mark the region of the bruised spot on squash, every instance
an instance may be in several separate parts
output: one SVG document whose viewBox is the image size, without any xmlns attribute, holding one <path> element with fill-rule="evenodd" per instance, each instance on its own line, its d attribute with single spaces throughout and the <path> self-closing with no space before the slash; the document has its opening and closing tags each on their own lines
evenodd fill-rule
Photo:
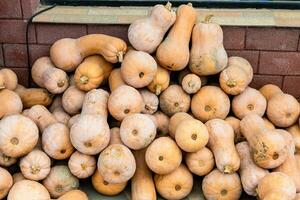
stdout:
<svg viewBox="0 0 300 200">
<path fill-rule="evenodd" d="M 176 186 L 175 184 L 175 189 L 176 191 L 180 191 L 181 190 L 181 186 L 177 184 Z"/>
<path fill-rule="evenodd" d="M 16 145 L 20 144 L 19 143 L 19 139 L 15 137 L 14 137 L 10 140 L 11 144 Z"/>
<path fill-rule="evenodd" d="M 222 189 L 221 192 L 222 197 L 223 196 L 227 195 L 228 191 L 226 189 Z"/>
<path fill-rule="evenodd" d="M 293 114 L 289 113 L 286 113 L 286 118 L 292 117 L 290 116 Z"/>
</svg>

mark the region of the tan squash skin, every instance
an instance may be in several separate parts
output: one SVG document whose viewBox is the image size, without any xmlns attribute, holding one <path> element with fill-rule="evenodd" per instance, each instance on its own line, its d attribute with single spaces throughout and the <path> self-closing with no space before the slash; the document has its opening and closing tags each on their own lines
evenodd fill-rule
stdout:
<svg viewBox="0 0 300 200">
<path fill-rule="evenodd" d="M 5 68 L 1 68 L 3 69 L 0 69 L 0 90 L 2 89 L 15 90 L 18 84 L 18 78 L 15 72 L 10 69 Z"/>
<path fill-rule="evenodd" d="M 121 71 L 122 79 L 129 85 L 136 88 L 141 88 L 146 86 L 152 82 L 155 75 L 157 71 L 157 66 L 156 62 L 153 57 L 149 54 L 141 51 L 129 50 L 126 54 L 124 58 L 124 60 L 121 65 Z"/>
<path fill-rule="evenodd" d="M 241 57 L 229 57 L 228 62 L 227 68 L 224 69 L 220 74 L 219 80 L 220 84 L 220 86 L 227 94 L 236 95 L 237 95 L 244 91 L 252 80 L 253 76 L 253 70 L 251 64 L 245 59 Z"/>
<path fill-rule="evenodd" d="M 199 176 L 203 176 L 206 175 L 212 171 L 215 165 L 215 162 L 213 154 L 209 148 L 203 147 L 203 148 L 199 150 L 196 152 L 191 153 L 187 153 L 185 156 L 185 161 L 189 170 L 193 173 Z"/>
<path fill-rule="evenodd" d="M 229 174 L 224 174 L 219 171 L 219 170 L 215 169 L 214 170 L 204 177 L 202 184 L 202 190 L 204 195 L 207 200 L 216 200 L 214 199 L 223 200 L 237 200 L 240 198 L 242 191 L 242 187 L 240 179 L 237 173 Z"/>
<path fill-rule="evenodd" d="M 234 131 L 234 136 L 235 134 L 234 139 L 235 143 L 241 142 L 246 140 L 245 139 L 240 130 L 240 120 L 238 118 L 231 116 L 227 117 L 226 116 L 225 121 L 230 125 L 231 125 Z"/>
<path fill-rule="evenodd" d="M 62 104 L 65 111 L 71 115 L 74 115 L 79 113 L 82 107 L 85 96 L 85 92 L 82 91 L 78 89 L 74 86 L 70 86 L 64 93 L 62 97 Z"/>
<path fill-rule="evenodd" d="M 126 85 L 126 84 L 122 78 L 121 72 L 120 68 L 117 68 L 113 69 L 108 78 L 108 82 L 109 86 L 111 92 L 115 90 L 118 87 L 122 85 Z"/>
<path fill-rule="evenodd" d="M 56 200 L 76 200 L 74 199 L 79 200 L 88 200 L 88 197 L 83 191 L 79 190 L 72 190 L 68 192 L 63 195 Z"/>
<path fill-rule="evenodd" d="M 63 108 L 56 108 L 52 113 L 53 115 L 57 121 L 66 125 L 68 125 L 68 122 L 70 119 L 71 118 L 69 114 L 64 111 Z"/>
<path fill-rule="evenodd" d="M 158 192 L 163 198 L 173 200 L 177 200 L 182 199 L 188 195 L 191 191 L 193 186 L 193 177 L 191 173 L 186 167 L 182 164 L 175 170 L 169 174 L 164 175 L 160 175 L 156 174 L 154 178 L 155 185 Z"/>
<path fill-rule="evenodd" d="M 67 124 L 69 128 L 70 130 L 72 126 L 76 123 L 77 123 L 81 115 L 80 114 L 76 114 L 78 115 L 75 115 L 69 119 L 68 124 Z"/>
<path fill-rule="evenodd" d="M 240 170 L 239 171 L 242 184 L 244 190 L 248 195 L 255 196 L 257 195 L 256 189 L 258 184 L 263 177 L 267 174 L 268 174 L 268 170 L 258 167 L 254 162 L 251 157 L 250 149 L 248 144 L 245 140 L 244 142 L 238 143 L 236 146 L 239 156 L 241 160 Z"/>
<path fill-rule="evenodd" d="M 183 112 L 180 112 L 176 113 L 170 117 L 169 128 L 169 133 L 172 138 L 175 138 L 175 135 L 177 127 L 180 123 L 181 122 L 188 119 L 193 119 L 193 118 L 190 114 Z"/>
<path fill-rule="evenodd" d="M 134 113 L 138 113 L 142 111 L 143 107 L 143 101 L 142 97 L 138 91 L 134 88 L 130 86 L 124 85 L 122 85 L 113 91 L 110 96 L 108 100 L 108 108 L 109 112 L 113 117 L 119 121 L 121 121 L 127 116 Z"/>
<path fill-rule="evenodd" d="M 292 179 L 283 173 L 279 172 L 274 172 L 267 174 L 259 183 L 257 189 L 258 196 L 260 199 L 267 200 L 294 200 L 296 196 L 296 188 L 294 183 Z"/>
<path fill-rule="evenodd" d="M 266 128 L 269 129 L 275 129 L 275 126 L 265 117 L 263 117 L 264 123 Z"/>
<path fill-rule="evenodd" d="M 10 115 L 4 118 L 0 122 L 0 151 L 6 155 L 11 157 L 15 157 L 15 158 L 23 156 L 30 152 L 34 148 L 37 143 L 39 135 L 38 129 L 34 122 L 28 118 L 23 116 L 19 114 L 13 114 L 15 115 Z"/>
<path fill-rule="evenodd" d="M 113 184 L 114 183 L 109 183 L 103 179 L 103 178 L 97 169 L 96 171 L 92 177 L 92 184 L 95 190 L 100 193 L 104 195 L 111 196 L 117 195 L 118 194 L 124 190 L 127 184 L 127 180 L 126 182 Z"/>
<path fill-rule="evenodd" d="M 101 152 L 98 161 L 97 166 L 100 173 L 103 177 L 103 179 L 109 183 L 123 183 L 129 180 L 134 175 L 136 168 L 136 163 L 133 155 L 131 151 L 125 146 L 121 144 L 115 144 L 108 146 L 106 149 Z"/>
<path fill-rule="evenodd" d="M 160 67 L 162 66 L 157 65 L 157 70 L 155 76 L 153 78 L 152 82 L 147 86 L 149 90 L 157 95 L 158 95 L 163 91 L 168 88 L 170 81 L 170 74 L 168 70 L 164 68 Z"/>
<path fill-rule="evenodd" d="M 139 91 L 143 99 L 144 105 L 142 112 L 142 113 L 146 114 L 150 114 L 150 115 L 156 112 L 158 108 L 159 102 L 158 97 L 154 94 L 148 90 L 146 89 L 142 89 Z"/>
<path fill-rule="evenodd" d="M 93 175 L 94 172 L 96 168 L 96 160 L 94 156 L 86 155 L 76 151 L 71 156 L 68 162 L 68 166 L 72 174 L 78 178 L 87 178 Z"/>
<path fill-rule="evenodd" d="M 284 136 L 288 143 L 288 146 L 289 150 L 288 155 L 285 161 L 278 167 L 273 170 L 273 171 L 277 172 L 281 172 L 289 176 L 294 182 L 296 187 L 296 191 L 299 192 L 300 192 L 300 172 L 297 165 L 297 161 L 294 155 L 295 149 L 295 144 L 292 136 L 289 132 L 282 130 L 281 129 L 281 134 Z"/>
<path fill-rule="evenodd" d="M 46 188 L 41 184 L 39 182 L 28 180 L 23 180 L 14 184 L 13 186 L 9 192 L 7 199 L 8 200 L 48 200 L 50 199 L 50 195 Z M 30 194 L 30 195 L 27 194 L 31 193 Z"/>
<path fill-rule="evenodd" d="M 144 150 L 134 151 L 133 152 L 136 162 L 137 167 L 134 175 L 131 181 L 131 199 L 134 200 L 139 200 L 143 199 L 148 200 L 156 200 L 156 192 L 154 183 L 152 175 L 152 173 L 148 167 L 145 160 L 145 148 Z"/>
<path fill-rule="evenodd" d="M 28 180 L 23 176 L 24 175 L 20 172 L 13 174 L 13 182 L 14 184 L 18 182 L 24 180 Z"/>
<path fill-rule="evenodd" d="M 102 56 L 98 55 L 93 55 L 95 56 L 90 56 L 84 59 L 84 60 L 77 68 L 74 75 L 74 80 L 77 88 L 78 88 L 84 91 L 89 91 L 97 88 L 101 85 L 104 80 L 107 73 L 109 74 L 113 67 L 111 63 L 107 62 Z"/>
<path fill-rule="evenodd" d="M 121 140 L 120 132 L 120 128 L 116 127 L 112 128 L 110 130 L 110 140 L 109 145 L 116 144 L 123 144 Z"/>
<path fill-rule="evenodd" d="M 188 119 L 179 123 L 177 126 L 175 134 L 175 140 L 177 144 L 183 151 L 188 152 L 195 152 L 199 150 L 204 147 L 208 142 L 209 138 L 209 134 L 207 129 L 205 125 L 200 121 L 195 119 Z"/>
<path fill-rule="evenodd" d="M 209 133 L 209 138 L 208 145 L 212 151 L 215 157 L 215 159 L 216 165 L 219 170 L 224 173 L 233 173 L 239 169 L 240 165 L 240 159 L 234 144 L 234 134 L 233 129 L 226 121 L 219 119 L 213 119 L 205 123 Z"/>
<path fill-rule="evenodd" d="M 300 152 L 300 128 L 298 124 L 296 124 L 292 126 L 288 128 L 287 127 L 287 131 L 293 136 L 293 138 L 295 145 L 295 150 L 296 152 Z"/>
<path fill-rule="evenodd" d="M 82 153 L 89 155 L 95 155 L 99 153 L 109 144 L 110 136 L 110 130 L 106 119 L 107 118 L 100 115 L 81 115 L 77 122 L 73 124 L 70 130 L 70 137 L 72 145 L 79 151 Z M 86 133 L 83 136 L 82 133 Z"/>
<path fill-rule="evenodd" d="M 57 160 L 62 160 L 70 157 L 74 150 L 70 140 L 70 131 L 68 127 L 64 124 L 60 123 L 54 123 L 45 128 L 42 135 L 42 146 L 44 151 L 52 158 L 53 158 Z"/>
<path fill-rule="evenodd" d="M 21 113 L 23 108 L 23 105 L 21 99 L 18 94 L 14 92 L 7 89 L 4 89 L 0 90 L 0 100 L 1 104 L 0 111 L 0 119 L 6 115 Z"/>
<path fill-rule="evenodd" d="M 198 92 L 201 87 L 201 81 L 200 77 L 194 74 L 187 74 L 183 79 L 181 84 L 184 91 L 189 94 L 193 94 Z"/>
<path fill-rule="evenodd" d="M 178 168 L 182 160 L 182 153 L 178 146 L 177 145 L 174 140 L 173 140 L 169 137 L 159 137 L 152 142 L 146 150 L 145 159 L 148 166 L 151 170 L 152 171 L 157 174 L 166 174 L 170 173 L 176 169 L 177 168 Z"/>
<path fill-rule="evenodd" d="M 186 112 L 189 110 L 190 106 L 191 99 L 189 95 L 186 93 L 184 91 L 179 85 L 170 85 L 167 89 L 163 91 L 159 98 L 160 107 L 163 112 L 169 116 L 171 116 L 178 112 Z"/>
<path fill-rule="evenodd" d="M 182 5 L 178 7 L 176 14 L 176 20 L 168 35 L 165 40 L 161 43 L 157 49 L 156 55 L 158 62 L 161 66 L 166 68 L 172 71 L 177 71 L 181 70 L 187 66 L 189 59 L 189 43 L 193 27 L 196 21 L 197 17 L 197 13 L 190 3 L 187 5 Z"/>
<path fill-rule="evenodd" d="M 67 166 L 62 165 L 59 165 L 52 167 L 49 176 L 47 176 L 47 178 L 43 180 L 43 185 L 46 187 L 50 194 L 52 198 L 57 198 L 65 194 L 69 191 L 76 189 L 79 187 L 79 180 L 75 177 L 72 175 Z"/>
<path fill-rule="evenodd" d="M 286 141 L 284 136 L 281 134 L 281 130 L 277 129 L 272 130 L 268 129 L 264 126 L 264 122 L 262 118 L 255 114 L 249 114 L 242 119 L 240 123 L 242 133 L 247 140 L 250 148 L 252 157 L 254 161 L 258 166 L 263 168 L 270 169 L 277 167 L 283 163 L 287 157 L 288 153 L 288 145 Z"/>
<path fill-rule="evenodd" d="M 204 22 L 199 23 L 194 26 L 192 34 L 192 46 L 190 54 L 189 67 L 192 72 L 198 75 L 203 76 L 216 74 L 223 70 L 227 65 L 228 59 L 227 54 L 224 48 L 223 43 L 223 32 L 221 27 L 217 24 L 210 22 L 211 15 L 206 17 Z"/>
<path fill-rule="evenodd" d="M 166 136 L 169 132 L 169 125 L 170 119 L 167 115 L 160 111 L 158 111 L 153 114 L 154 118 L 155 116 L 157 127 L 157 136 Z"/>
<path fill-rule="evenodd" d="M 29 109 L 24 113 L 22 114 L 28 117 L 35 122 L 41 132 L 43 132 L 46 127 L 50 125 L 58 122 L 54 116 L 50 113 L 46 107 L 39 105 L 35 105 Z"/>
<path fill-rule="evenodd" d="M 50 172 L 51 166 L 51 161 L 50 159 L 43 151 L 39 150 L 34 150 L 28 154 L 20 160 L 20 162 L 19 166 L 22 173 L 26 179 L 37 181 L 42 180 L 46 178 Z"/>
<path fill-rule="evenodd" d="M 13 179 L 10 173 L 5 169 L 1 167 L 0 168 L 0 199 L 4 199 L 7 195 L 9 191 L 13 184 Z"/>
<path fill-rule="evenodd" d="M 31 69 L 31 73 L 33 81 L 39 86 L 43 88 L 46 88 L 50 93 L 54 94 L 58 94 L 62 93 L 68 88 L 69 84 L 68 78 L 67 74 L 63 70 L 56 68 L 54 64 L 52 62 L 49 57 L 42 57 L 38 59 L 37 59 L 33 65 Z"/>
<path fill-rule="evenodd" d="M 0 153 L 0 166 L 7 167 L 9 167 L 16 163 L 18 161 L 17 158 L 15 158 L 8 156 L 1 152 Z"/>
<path fill-rule="evenodd" d="M 195 117 L 203 122 L 216 118 L 225 119 L 228 114 L 230 110 L 230 101 L 228 97 L 219 87 L 215 86 L 205 86 L 200 89 L 193 97 L 191 103 L 191 110 L 193 114 Z"/>
<path fill-rule="evenodd" d="M 295 154 L 295 156 L 297 163 L 298 169 L 300 169 L 300 154 Z"/>
<path fill-rule="evenodd" d="M 300 112 L 300 105 L 296 98 L 291 95 L 282 93 L 278 93 L 271 97 L 268 101 L 267 111 L 267 115 L 269 119 L 275 126 L 282 127 L 288 127 L 292 125 L 298 120 Z"/>
<path fill-rule="evenodd" d="M 155 139 L 156 133 L 156 126 L 153 122 L 147 115 L 143 114 L 131 114 L 123 119 L 123 120 L 120 127 L 120 134 L 122 142 L 131 149 L 137 150 L 142 149 L 146 147 Z"/>
<path fill-rule="evenodd" d="M 108 116 L 107 101 L 108 103 L 109 94 L 108 92 L 102 89 L 94 89 L 86 93 L 83 103 L 81 115 L 87 114 L 91 114 L 100 115 L 107 117 Z"/>
<path fill-rule="evenodd" d="M 252 113 L 256 114 L 260 116 L 263 116 L 265 112 L 267 106 L 267 102 L 263 95 L 257 90 L 253 88 L 247 87 L 242 93 L 234 97 L 232 101 L 232 109 L 235 115 L 236 116 L 240 119 L 241 119 L 247 115 L 247 114 Z"/>
<path fill-rule="evenodd" d="M 38 88 L 25 88 L 24 86 L 20 85 L 19 84 L 15 90 L 14 90 L 21 98 L 24 108 L 29 108 L 35 105 L 39 105 L 48 106 L 51 104 L 53 99 L 53 95 L 49 93 L 46 89 Z"/>
<path fill-rule="evenodd" d="M 66 71 L 74 71 L 78 65 L 82 62 L 85 57 L 92 55 L 99 54 L 103 56 L 105 60 L 111 63 L 115 63 L 123 61 L 123 55 L 126 51 L 127 47 L 126 43 L 122 40 L 118 38 L 102 34 L 91 34 L 87 35 L 81 37 L 77 39 L 66 38 L 58 40 L 51 46 L 50 53 L 50 57 L 53 62 L 57 67 Z"/>
<path fill-rule="evenodd" d="M 155 5 L 150 11 L 147 17 L 135 21 L 129 26 L 128 33 L 128 38 L 132 46 L 137 50 L 146 52 L 150 54 L 154 52 L 158 46 L 162 41 L 165 34 L 171 26 L 172 26 L 176 19 L 176 14 L 171 8 L 172 4 L 168 2 L 165 6 L 161 5 Z"/>
<path fill-rule="evenodd" d="M 265 85 L 259 89 L 259 90 L 268 101 L 272 98 L 271 97 L 278 93 L 283 93 L 281 89 L 276 85 L 272 84 L 267 84 Z"/>
</svg>

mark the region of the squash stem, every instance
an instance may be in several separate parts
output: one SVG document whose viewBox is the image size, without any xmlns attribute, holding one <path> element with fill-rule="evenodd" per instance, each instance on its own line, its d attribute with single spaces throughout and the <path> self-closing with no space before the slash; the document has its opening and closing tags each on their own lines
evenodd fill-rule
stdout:
<svg viewBox="0 0 300 200">
<path fill-rule="evenodd" d="M 155 94 L 158 95 L 161 93 L 161 89 L 162 89 L 161 85 L 156 85 L 155 88 Z"/>
<path fill-rule="evenodd" d="M 65 80 L 62 80 L 58 82 L 57 85 L 59 88 L 63 87 L 65 84 Z"/>
<path fill-rule="evenodd" d="M 190 2 L 186 5 L 192 7 L 193 7 L 192 3 Z"/>
<path fill-rule="evenodd" d="M 87 84 L 89 79 L 88 77 L 83 75 L 83 76 L 80 77 L 80 80 L 81 84 Z"/>
<path fill-rule="evenodd" d="M 165 8 L 169 11 L 171 11 L 172 5 L 170 2 L 166 2 L 168 3 L 165 5 Z"/>
<path fill-rule="evenodd" d="M 233 172 L 234 171 L 232 167 L 232 166 L 227 165 L 225 166 L 224 167 L 224 172 L 225 174 L 229 174 Z"/>
<path fill-rule="evenodd" d="M 236 82 L 233 80 L 228 80 L 226 83 L 227 86 L 231 88 L 235 87 L 236 86 Z"/>
<path fill-rule="evenodd" d="M 124 53 L 125 52 L 121 51 L 117 53 L 118 61 L 119 62 L 121 63 L 123 61 L 123 57 Z"/>
<path fill-rule="evenodd" d="M 207 15 L 204 20 L 204 23 L 210 23 L 211 22 L 211 18 L 215 16 L 213 15 Z"/>
</svg>

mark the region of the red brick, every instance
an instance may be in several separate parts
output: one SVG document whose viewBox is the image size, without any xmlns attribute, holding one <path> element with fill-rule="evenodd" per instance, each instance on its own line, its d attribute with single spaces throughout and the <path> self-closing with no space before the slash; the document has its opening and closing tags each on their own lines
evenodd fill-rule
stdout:
<svg viewBox="0 0 300 200">
<path fill-rule="evenodd" d="M 89 25 L 88 28 L 88 34 L 96 34 L 98 33 L 105 34 L 121 38 L 129 44 L 128 37 L 128 25 Z"/>
<path fill-rule="evenodd" d="M 26 45 L 16 44 L 4 44 L 3 46 L 4 50 L 4 54 L 5 64 L 6 66 L 23 67 L 27 67 L 27 56 Z"/>
<path fill-rule="evenodd" d="M 264 74 L 283 75 L 300 75 L 300 52 L 260 52 L 259 73 L 260 74 Z"/>
<path fill-rule="evenodd" d="M 300 98 L 300 76 L 286 76 L 284 77 L 283 86 L 283 91 L 292 95 L 296 97 L 296 98 Z"/>
<path fill-rule="evenodd" d="M 27 22 L 24 20 L 0 20 L 0 43 L 26 43 L 26 26 Z M 36 41 L 35 34 L 34 26 L 32 25 L 29 30 L 29 42 L 31 42 L 31 43 Z"/>
<path fill-rule="evenodd" d="M 0 45 L 0 66 L 4 66 L 4 61 L 3 52 L 2 45 Z"/>
<path fill-rule="evenodd" d="M 240 50 L 229 50 L 227 52 L 229 57 L 230 56 L 237 56 L 242 57 L 249 61 L 253 69 L 253 72 L 256 73 L 257 73 L 258 69 L 258 63 L 259 55 L 259 51 Z"/>
<path fill-rule="evenodd" d="M 245 34 L 246 32 L 245 28 L 237 27 L 222 27 L 224 36 L 224 45 L 226 49 L 244 49 L 245 38 Z"/>
<path fill-rule="evenodd" d="M 20 0 L 0 0 L 0 18 L 5 19 L 13 19 L 11 18 L 17 19 L 22 18 L 22 14 Z"/>
<path fill-rule="evenodd" d="M 299 34 L 299 30 L 298 29 L 288 28 L 248 28 L 247 30 L 246 49 L 268 50 L 294 51 L 296 51 L 297 50 Z"/>
<path fill-rule="evenodd" d="M 282 86 L 283 77 L 281 76 L 264 75 L 255 75 L 254 74 L 253 79 L 250 85 L 250 86 L 257 89 L 261 88 L 263 85 L 268 84 L 274 84 L 280 87 Z"/>
<path fill-rule="evenodd" d="M 45 56 L 49 56 L 49 53 L 50 45 L 30 45 L 30 58 L 31 64 L 33 64 L 35 60 L 41 57 Z"/>
<path fill-rule="evenodd" d="M 86 35 L 87 31 L 86 32 L 86 27 L 85 25 L 81 25 L 61 24 L 37 24 L 36 26 L 37 38 L 37 42 L 40 44 L 51 44 L 55 42 L 57 40 L 63 38 L 77 38 L 81 36 Z"/>
<path fill-rule="evenodd" d="M 34 13 L 34 12 L 39 4 L 40 2 L 40 0 L 21 0 L 22 5 L 23 17 L 23 18 L 27 19 L 31 17 Z"/>
<path fill-rule="evenodd" d="M 26 68 L 10 67 L 8 68 L 12 69 L 17 75 L 18 79 L 18 83 L 27 87 L 28 86 L 29 74 L 29 70 Z"/>
</svg>

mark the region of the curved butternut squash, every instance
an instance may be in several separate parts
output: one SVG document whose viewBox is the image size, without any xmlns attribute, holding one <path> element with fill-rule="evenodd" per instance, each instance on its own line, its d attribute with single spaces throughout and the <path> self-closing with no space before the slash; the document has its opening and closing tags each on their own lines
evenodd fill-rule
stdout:
<svg viewBox="0 0 300 200">
<path fill-rule="evenodd" d="M 187 66 L 189 59 L 189 43 L 193 27 L 196 21 L 197 17 L 197 13 L 190 3 L 187 5 L 182 5 L 178 7 L 176 14 L 176 21 L 165 40 L 161 43 L 157 49 L 156 53 L 156 57 L 160 65 L 172 71 L 177 71 L 181 70 Z"/>
<path fill-rule="evenodd" d="M 190 70 L 194 73 L 201 76 L 211 75 L 216 74 L 223 70 L 227 65 L 228 59 L 227 54 L 224 48 L 223 43 L 223 33 L 221 27 L 217 24 L 210 22 L 211 15 L 206 17 L 204 22 L 199 23 L 194 26 L 192 36 L 192 46 L 190 55 L 189 66 Z"/>
<path fill-rule="evenodd" d="M 91 55 L 99 54 L 103 56 L 105 60 L 112 63 L 121 62 L 125 53 L 127 49 L 126 43 L 122 40 L 118 38 L 102 34 L 89 34 L 91 35 L 86 35 L 79 38 L 78 39 L 64 38 L 57 41 L 51 46 L 50 51 L 50 56 L 52 61 L 57 67 L 66 71 L 71 71 L 75 70 L 77 66 L 81 63 L 84 58 Z"/>
</svg>

